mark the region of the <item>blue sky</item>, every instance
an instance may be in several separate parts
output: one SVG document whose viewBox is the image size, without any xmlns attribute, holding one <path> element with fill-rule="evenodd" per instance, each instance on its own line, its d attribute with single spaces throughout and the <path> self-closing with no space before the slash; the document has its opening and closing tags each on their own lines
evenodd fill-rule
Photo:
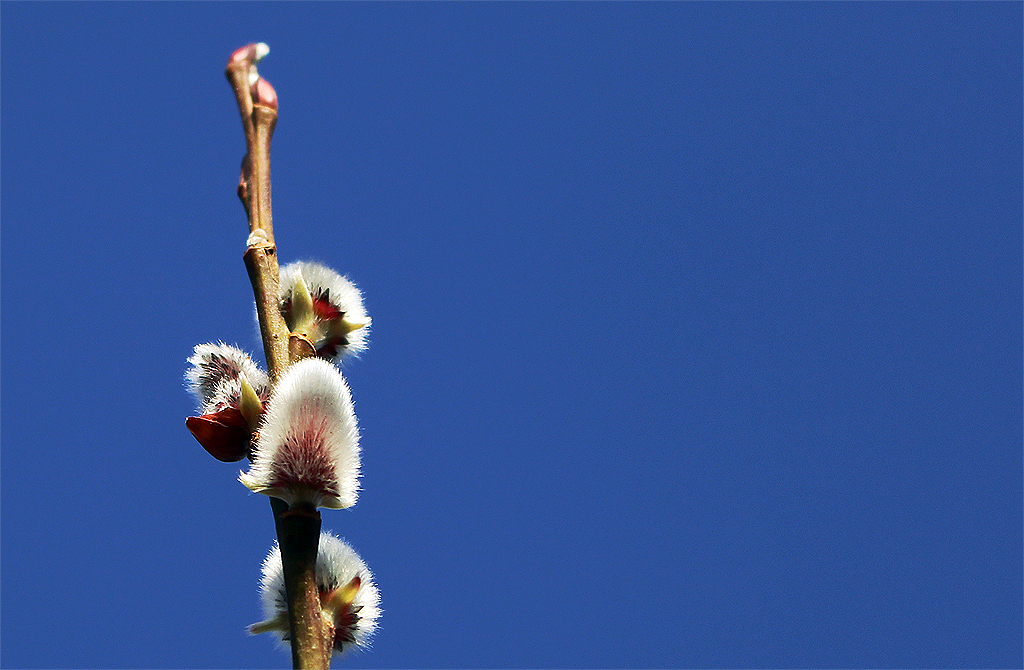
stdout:
<svg viewBox="0 0 1024 670">
<path fill-rule="evenodd" d="M 222 339 L 260 355 L 242 255 L 247 229 L 234 189 L 245 143 L 223 64 L 234 49 L 255 40 L 270 43 L 260 71 L 277 89 L 281 110 L 272 156 L 275 231 L 282 261 L 318 259 L 360 284 L 373 325 L 370 349 L 345 368 L 363 433 L 363 493 L 353 509 L 324 512 L 324 527 L 350 540 L 378 577 L 384 613 L 371 651 L 335 661 L 335 667 L 812 667 L 885 668 L 1022 666 L 1022 20 L 1021 3 L 257 3 L 2 3 L 2 140 L 2 469 L 0 661 L 4 667 L 97 668 L 280 667 L 288 657 L 244 628 L 259 619 L 259 565 L 274 540 L 269 504 L 237 483 L 238 466 L 211 460 L 184 428 L 194 408 L 181 379 L 193 344 Z"/>
</svg>

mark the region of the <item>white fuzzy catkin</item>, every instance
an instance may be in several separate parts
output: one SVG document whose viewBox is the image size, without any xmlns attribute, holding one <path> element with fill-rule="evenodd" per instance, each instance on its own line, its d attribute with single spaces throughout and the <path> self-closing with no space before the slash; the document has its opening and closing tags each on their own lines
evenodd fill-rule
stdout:
<svg viewBox="0 0 1024 670">
<path fill-rule="evenodd" d="M 350 583 L 356 577 L 360 577 L 360 585 L 352 603 L 348 625 L 342 630 L 335 630 L 334 653 L 341 653 L 352 647 L 366 647 L 376 627 L 380 611 L 379 606 L 380 596 L 372 574 L 359 556 L 347 543 L 328 532 L 321 532 L 316 567 L 317 587 L 321 594 L 327 594 Z M 266 621 L 285 622 L 281 630 L 275 626 L 267 626 L 266 630 L 273 630 L 278 634 L 280 642 L 287 643 L 290 637 L 287 628 L 287 609 L 281 552 L 276 543 L 262 565 L 261 596 Z M 336 620 L 336 625 L 343 623 Z"/>
<path fill-rule="evenodd" d="M 371 321 L 366 313 L 361 292 L 348 278 L 319 263 L 302 261 L 290 263 L 280 269 L 280 299 L 283 308 L 291 300 L 296 282 L 300 279 L 304 280 L 310 294 L 314 300 L 325 300 L 342 314 L 341 318 L 347 323 L 362 325 L 344 335 L 344 341 L 334 346 L 334 354 L 322 356 L 336 362 L 349 355 L 357 355 L 367 348 L 367 337 Z M 314 346 L 320 355 L 326 340 L 314 341 Z M 284 316 L 290 328 L 294 325 L 285 309 Z"/>
<path fill-rule="evenodd" d="M 248 354 L 236 347 L 219 342 L 195 345 L 193 355 L 187 360 L 191 366 L 186 373 L 186 379 L 189 389 L 196 397 L 202 414 L 210 414 L 230 406 L 237 407 L 241 388 L 240 378 L 244 376 L 262 400 L 266 400 L 269 395 L 269 379 Z"/>
<path fill-rule="evenodd" d="M 253 463 L 248 473 L 241 473 L 238 479 L 251 490 L 284 500 L 292 507 L 297 503 L 311 504 L 315 507 L 344 508 L 353 505 L 357 498 L 360 461 L 358 439 L 358 428 L 348 387 L 340 371 L 328 362 L 317 358 L 308 358 L 290 366 L 276 385 L 259 428 L 259 438 Z"/>
</svg>

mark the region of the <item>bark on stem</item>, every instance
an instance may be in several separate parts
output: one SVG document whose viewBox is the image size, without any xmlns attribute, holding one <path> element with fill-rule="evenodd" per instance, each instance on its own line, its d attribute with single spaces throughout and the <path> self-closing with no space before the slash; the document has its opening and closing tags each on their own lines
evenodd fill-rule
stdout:
<svg viewBox="0 0 1024 670">
<path fill-rule="evenodd" d="M 288 605 L 291 647 L 293 668 L 312 670 L 328 669 L 333 651 L 333 632 L 326 629 L 327 623 L 323 617 L 315 571 L 321 527 L 321 516 L 317 510 L 303 510 L 298 513 L 289 509 L 288 504 L 276 498 L 271 499 L 279 545 L 281 549 L 284 579 Z"/>
<path fill-rule="evenodd" d="M 235 92 L 245 133 L 247 152 L 238 191 L 246 210 L 250 231 L 244 259 L 253 289 L 268 369 L 272 381 L 276 381 L 291 362 L 289 354 L 289 331 L 279 308 L 279 267 L 273 233 L 270 194 L 270 144 L 277 118 L 276 93 L 271 101 L 273 105 L 254 103 L 250 76 L 255 66 L 250 58 L 237 58 L 233 55 L 227 66 L 226 75 Z M 288 504 L 276 498 L 270 498 L 282 557 L 289 620 L 293 667 L 307 669 L 328 669 L 333 648 L 333 631 L 323 616 L 315 574 L 321 523 L 320 513 L 315 510 L 290 510 Z M 253 47 L 248 54 L 257 53 Z"/>
<path fill-rule="evenodd" d="M 275 245 L 255 243 L 250 245 L 244 255 L 244 259 L 254 293 L 258 317 L 269 374 L 275 382 L 289 364 L 288 343 L 288 329 L 280 312 L 279 305 L 279 270 Z"/>
<path fill-rule="evenodd" d="M 270 147 L 272 135 L 277 121 L 278 109 L 259 104 L 253 106 L 252 118 L 254 129 L 254 152 L 250 153 L 252 170 L 253 202 L 258 213 L 258 227 L 266 233 L 268 244 L 274 244 L 271 208 L 270 165 Z"/>
<path fill-rule="evenodd" d="M 249 199 L 250 225 L 249 245 L 245 255 L 246 266 L 252 283 L 268 369 L 271 379 L 276 381 L 289 363 L 288 338 L 288 328 L 279 310 L 279 266 L 273 232 L 270 191 L 270 144 L 277 117 L 277 110 L 260 104 L 251 105 L 252 110 L 251 121 L 253 132 L 248 164 L 250 168 L 247 193 Z"/>
</svg>

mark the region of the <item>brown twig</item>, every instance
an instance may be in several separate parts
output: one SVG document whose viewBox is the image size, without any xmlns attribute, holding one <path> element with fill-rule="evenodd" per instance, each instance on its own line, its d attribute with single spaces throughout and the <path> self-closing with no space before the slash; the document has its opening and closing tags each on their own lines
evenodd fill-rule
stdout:
<svg viewBox="0 0 1024 670">
<path fill-rule="evenodd" d="M 299 513 L 290 509 L 287 503 L 277 498 L 271 498 L 279 546 L 281 551 L 289 618 L 289 626 L 293 669 L 319 670 L 328 668 L 333 650 L 333 628 L 323 615 L 315 571 L 321 527 L 321 516 L 317 510 L 303 510 Z"/>
<path fill-rule="evenodd" d="M 279 283 L 279 270 L 273 231 L 270 194 L 270 144 L 277 117 L 277 99 L 272 87 L 256 75 L 255 62 L 260 54 L 259 45 L 251 44 L 236 51 L 229 60 L 225 73 L 235 92 L 245 134 L 247 152 L 243 161 L 238 193 L 245 207 L 249 222 L 250 234 L 244 259 L 253 288 L 269 375 L 275 381 L 288 365 L 288 329 L 278 307 Z"/>
<path fill-rule="evenodd" d="M 253 289 L 269 374 L 275 382 L 290 364 L 307 353 L 304 347 L 291 346 L 295 353 L 290 356 L 289 331 L 279 308 L 279 268 L 272 226 L 270 190 L 270 144 L 278 113 L 276 94 L 270 84 L 256 75 L 255 63 L 265 52 L 265 45 L 252 44 L 236 51 L 227 62 L 226 75 L 235 92 L 245 133 L 247 151 L 237 192 L 248 214 L 250 233 L 244 258 Z M 289 620 L 293 668 L 328 669 L 333 646 L 333 630 L 323 616 L 315 576 L 321 521 L 318 510 L 290 510 L 288 504 L 278 498 L 270 498 L 282 556 Z"/>
</svg>

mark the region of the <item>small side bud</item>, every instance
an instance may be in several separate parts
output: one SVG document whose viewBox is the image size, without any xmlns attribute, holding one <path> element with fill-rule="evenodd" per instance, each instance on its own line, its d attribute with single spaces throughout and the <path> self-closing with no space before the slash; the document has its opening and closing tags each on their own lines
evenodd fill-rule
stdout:
<svg viewBox="0 0 1024 670">
<path fill-rule="evenodd" d="M 278 108 L 278 102 L 276 92 L 268 81 L 257 75 L 254 80 L 250 74 L 250 82 L 251 92 L 254 104 L 268 107 L 277 110 Z"/>
<path fill-rule="evenodd" d="M 246 210 L 247 216 L 250 212 L 251 206 L 249 199 L 250 191 L 251 169 L 251 161 L 248 153 L 246 153 L 243 158 L 240 170 L 239 182 L 237 188 L 237 194 Z"/>
<path fill-rule="evenodd" d="M 369 570 L 363 561 L 349 545 L 330 533 L 323 532 L 320 537 L 316 568 L 316 580 L 323 614 L 334 626 L 333 652 L 339 654 L 355 647 L 366 647 L 377 625 L 380 598 L 378 589 Z M 276 544 L 262 565 L 261 596 L 266 620 L 248 627 L 251 634 L 273 632 L 278 634 L 280 642 L 284 645 L 290 640 L 282 560 L 279 548 Z"/>
<path fill-rule="evenodd" d="M 348 386 L 339 370 L 322 359 L 308 358 L 296 363 L 286 370 L 277 384 L 264 415 L 250 471 L 240 473 L 239 480 L 252 491 L 285 500 L 291 508 L 304 505 L 339 509 L 356 504 L 360 461 L 359 454 L 358 429 Z"/>
</svg>

